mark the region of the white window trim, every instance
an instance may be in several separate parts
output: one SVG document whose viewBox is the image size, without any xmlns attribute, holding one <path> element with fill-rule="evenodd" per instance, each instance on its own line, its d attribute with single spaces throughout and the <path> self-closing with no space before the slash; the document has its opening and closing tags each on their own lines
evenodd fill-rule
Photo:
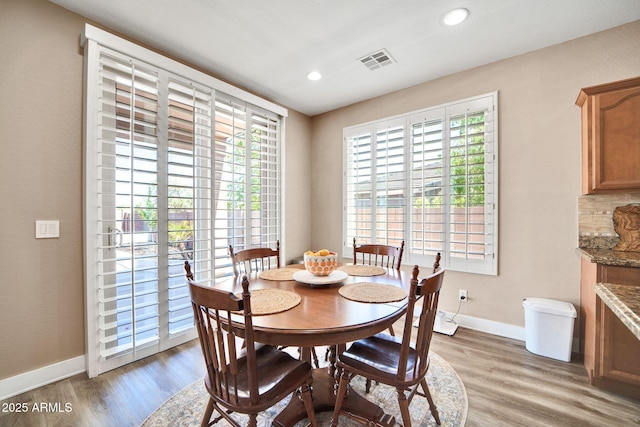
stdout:
<svg viewBox="0 0 640 427">
<path fill-rule="evenodd" d="M 442 254 L 442 265 L 449 270 L 478 274 L 498 276 L 499 234 L 499 190 L 498 123 L 498 92 L 496 91 L 406 113 L 348 127 L 343 129 L 343 256 L 349 260 L 353 255 L 352 241 L 349 241 L 347 228 L 347 205 L 348 201 L 347 192 L 348 188 L 347 173 L 349 167 L 347 154 L 349 136 L 357 134 L 359 129 L 370 127 L 372 136 L 378 127 L 394 124 L 404 123 L 405 133 L 405 151 L 409 157 L 410 131 L 411 123 L 415 122 L 417 117 L 423 117 L 437 110 L 448 109 L 459 113 L 456 109 L 471 106 L 482 105 L 489 97 L 493 110 L 491 125 L 493 137 L 492 168 L 493 179 L 489 180 L 490 189 L 485 189 L 485 194 L 490 190 L 494 195 L 492 205 L 492 214 L 494 218 L 491 227 L 493 254 L 490 260 L 485 261 L 469 260 L 451 257 L 446 253 Z M 405 212 L 404 231 L 405 248 L 403 259 L 403 264 L 409 263 L 424 266 L 432 266 L 435 257 L 422 256 L 411 253 L 411 248 L 407 245 L 410 228 L 409 214 Z M 405 178 L 406 182 L 405 189 L 409 188 L 409 174 L 407 173 Z M 449 114 L 445 117 L 448 124 L 448 117 L 454 114 Z M 404 165 L 409 162 L 408 157 Z"/>
</svg>

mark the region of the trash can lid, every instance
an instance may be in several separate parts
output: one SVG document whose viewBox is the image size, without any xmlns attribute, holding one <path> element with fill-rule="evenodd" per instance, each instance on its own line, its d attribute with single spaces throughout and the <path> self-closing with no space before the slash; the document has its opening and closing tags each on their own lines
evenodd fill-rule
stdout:
<svg viewBox="0 0 640 427">
<path fill-rule="evenodd" d="M 523 306 L 535 311 L 562 316 L 577 318 L 577 313 L 573 304 L 567 302 L 543 298 L 527 298 L 523 300 Z"/>
</svg>

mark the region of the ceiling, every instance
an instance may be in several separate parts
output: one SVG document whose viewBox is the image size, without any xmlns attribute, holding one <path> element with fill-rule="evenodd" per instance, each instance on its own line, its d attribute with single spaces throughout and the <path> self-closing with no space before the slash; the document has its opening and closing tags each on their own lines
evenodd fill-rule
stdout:
<svg viewBox="0 0 640 427">
<path fill-rule="evenodd" d="M 640 19 L 640 0 L 334 0 L 85 0 L 49 0 L 52 2 L 134 39 L 209 71 L 219 78 L 290 108 L 311 116 L 447 75 L 573 39 Z M 358 60 L 363 57 L 384 48 L 395 62 L 372 71 Z M 469 9 L 469 18 L 459 26 L 449 27 L 442 24 L 444 14 L 457 6 Z M 314 69 L 324 75 L 320 81 L 310 81 L 305 76 Z"/>
</svg>

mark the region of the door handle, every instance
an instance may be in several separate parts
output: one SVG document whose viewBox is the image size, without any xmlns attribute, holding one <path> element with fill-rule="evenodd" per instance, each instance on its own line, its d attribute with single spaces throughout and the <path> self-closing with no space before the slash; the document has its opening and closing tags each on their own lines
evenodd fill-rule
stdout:
<svg viewBox="0 0 640 427">
<path fill-rule="evenodd" d="M 119 229 L 114 227 L 110 227 L 109 230 L 109 245 L 111 246 L 118 247 L 122 245 L 123 237 L 123 232 Z"/>
</svg>

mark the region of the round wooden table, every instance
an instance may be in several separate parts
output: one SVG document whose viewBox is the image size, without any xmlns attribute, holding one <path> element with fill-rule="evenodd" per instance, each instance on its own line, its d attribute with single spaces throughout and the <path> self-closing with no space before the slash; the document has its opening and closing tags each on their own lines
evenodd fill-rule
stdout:
<svg viewBox="0 0 640 427">
<path fill-rule="evenodd" d="M 295 307 L 280 313 L 253 317 L 254 336 L 256 342 L 280 346 L 294 346 L 303 348 L 302 357 L 310 362 L 309 348 L 317 346 L 330 346 L 330 361 L 329 368 L 314 369 L 313 399 L 316 412 L 333 410 L 336 387 L 335 354 L 345 348 L 346 343 L 367 337 L 386 330 L 406 312 L 407 299 L 398 302 L 380 303 L 362 303 L 345 298 L 339 294 L 338 289 L 344 285 L 363 282 L 388 284 L 403 288 L 408 296 L 411 274 L 389 268 L 384 275 L 366 277 L 356 276 L 349 276 L 341 283 L 325 285 L 311 285 L 290 280 L 279 281 L 261 279 L 256 272 L 248 276 L 251 291 L 259 289 L 274 288 L 295 292 L 301 297 L 300 303 Z M 342 409 L 384 426 L 394 426 L 395 419 L 354 391 L 350 389 Z M 274 419 L 273 426 L 290 426 L 307 416 L 302 402 L 294 396 L 287 407 Z M 235 293 L 241 293 L 241 277 L 221 284 L 215 287 Z M 305 268 L 301 265 L 286 268 Z"/>
</svg>

